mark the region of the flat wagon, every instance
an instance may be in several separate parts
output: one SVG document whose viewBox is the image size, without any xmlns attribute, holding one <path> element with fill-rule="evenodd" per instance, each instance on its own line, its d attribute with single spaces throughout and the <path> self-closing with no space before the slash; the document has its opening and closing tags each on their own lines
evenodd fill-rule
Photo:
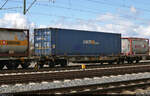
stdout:
<svg viewBox="0 0 150 96">
<path fill-rule="evenodd" d="M 77 30 L 68 29 L 52 28 L 40 28 L 34 30 L 34 42 L 35 56 L 39 56 L 40 57 L 39 64 L 42 68 L 43 64 L 47 64 L 52 67 L 59 64 L 62 66 L 66 66 L 67 64 L 67 62 L 86 63 L 100 63 L 107 62 L 112 63 L 113 61 L 117 61 L 119 56 L 120 56 L 121 50 L 121 34 L 112 33 L 100 32 L 91 31 Z"/>
<path fill-rule="evenodd" d="M 81 30 L 66 29 L 56 28 L 40 28 L 34 29 L 34 53 L 32 56 L 30 53 L 31 45 L 29 41 L 29 30 L 27 29 L 16 29 L 4 28 L 0 28 L 0 69 L 3 69 L 5 65 L 8 69 L 16 69 L 20 65 L 24 68 L 28 68 L 31 63 L 32 62 L 33 62 L 41 68 L 46 64 L 50 67 L 55 67 L 55 65 L 60 65 L 63 67 L 67 66 L 68 62 L 77 63 L 100 63 L 102 64 L 107 62 L 107 63 L 111 64 L 115 62 L 116 63 L 123 63 L 126 61 L 129 63 L 133 63 L 134 61 L 138 62 L 149 55 L 149 39 L 143 38 L 121 38 L 121 34 L 104 32 L 89 31 Z"/>
</svg>

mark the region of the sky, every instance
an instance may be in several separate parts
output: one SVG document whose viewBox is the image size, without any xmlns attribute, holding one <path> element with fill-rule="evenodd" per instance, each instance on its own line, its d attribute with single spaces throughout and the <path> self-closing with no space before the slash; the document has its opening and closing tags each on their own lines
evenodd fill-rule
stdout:
<svg viewBox="0 0 150 96">
<path fill-rule="evenodd" d="M 104 32 L 118 33 L 122 34 L 122 37 L 132 37 L 149 38 L 150 40 L 150 8 L 149 3 L 150 5 L 150 0 L 37 0 L 34 5 L 33 5 L 26 14 L 27 15 L 23 15 L 23 0 L 9 0 L 0 12 L 0 27 L 15 28 L 39 28 L 49 27 L 64 28 L 75 29 Z M 26 0 L 27 2 L 27 9 L 30 5 L 34 0 Z M 5 0 L 0 0 L 0 8 L 7 1 Z M 11 9 L 6 9 L 9 8 Z"/>
</svg>

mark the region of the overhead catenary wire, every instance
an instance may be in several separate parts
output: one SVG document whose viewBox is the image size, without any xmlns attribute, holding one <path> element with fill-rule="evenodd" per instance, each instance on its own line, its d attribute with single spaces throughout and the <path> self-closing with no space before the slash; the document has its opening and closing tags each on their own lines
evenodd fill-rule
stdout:
<svg viewBox="0 0 150 96">
<path fill-rule="evenodd" d="M 5 0 L 5 1 L 1 7 L 0 6 L 0 10 L 10 10 L 19 8 L 23 8 L 21 7 L 12 7 L 4 8 L 4 7 L 8 2 L 10 0 Z"/>
<path fill-rule="evenodd" d="M 126 18 L 128 19 L 132 19 L 130 20 L 136 19 L 136 22 L 139 21 L 141 22 L 141 19 L 143 22 L 143 20 L 147 22 L 148 21 L 150 20 L 145 19 L 132 16 L 127 15 L 123 16 L 124 15 L 120 16 L 122 15 L 117 16 L 119 17 L 127 19 Z M 62 6 L 58 7 L 60 5 L 55 6 L 50 6 L 53 7 L 58 8 L 56 7 L 61 8 L 72 10 L 73 9 L 73 11 L 77 11 L 81 12 L 92 13 L 90 12 L 86 10 L 87 11 L 83 10 L 81 11 L 80 9 L 78 10 L 74 8 L 71 8 L 69 7 L 70 8 Z M 113 14 L 106 14 L 111 16 Z M 39 4 L 37 4 L 38 6 L 42 4 L 37 3 Z M 147 24 L 145 23 L 140 23 L 143 24 Z M 48 7 L 50 5 L 46 5 Z M 93 11 L 92 14 L 94 14 Z M 44 5 L 45 7 L 45 3 Z M 62 17 L 64 17 L 63 15 Z M 42 5 L 43 6 L 43 3 Z M 6 8 L 6 10 L 7 10 L 7 9 Z M 95 14 L 96 14 L 96 13 L 95 12 Z M 73 15 L 72 16 L 73 18 Z M 130 17 L 131 18 L 129 18 L 129 17 Z"/>
<path fill-rule="evenodd" d="M 111 23 L 106 23 L 99 20 L 95 20 L 89 19 L 90 20 L 78 17 L 65 16 L 54 14 L 49 13 L 48 15 L 48 13 L 34 12 L 29 12 L 33 14 L 31 15 L 35 14 L 38 15 L 36 14 L 41 15 L 51 16 L 58 17 L 66 19 L 75 19 L 80 21 L 80 20 L 88 22 L 95 22 L 101 24 L 106 24 L 106 25 Z M 119 23 L 118 22 L 116 23 L 117 22 L 112 22 L 112 25 L 120 25 L 118 26 L 122 25 L 129 26 L 133 26 L 138 27 L 138 25 L 137 24 L 131 25 Z M 142 24 L 144 24 L 143 22 Z"/>
<path fill-rule="evenodd" d="M 6 0 L 2 6 L 1 5 L 0 10 L 5 6 L 8 1 L 9 0 Z"/>
<path fill-rule="evenodd" d="M 127 6 L 127 3 L 126 5 L 122 5 L 116 4 L 118 5 L 114 5 L 111 3 L 105 2 L 98 0 L 87 0 L 85 1 L 89 1 L 94 3 L 103 4 L 111 6 L 116 7 L 116 6 L 126 8 L 131 8 L 131 6 Z M 140 9 L 138 10 L 144 11 L 150 13 L 150 10 L 149 9 L 141 8 L 136 7 L 136 9 Z"/>
<path fill-rule="evenodd" d="M 24 0 L 24 4 L 22 5 L 24 5 L 23 9 L 24 7 L 23 12 L 24 16 L 25 15 L 33 5 L 37 0 L 35 0 L 31 3 L 27 9 L 26 8 L 26 0 Z"/>
<path fill-rule="evenodd" d="M 117 5 L 115 5 L 111 3 L 105 2 L 105 1 L 100 1 L 100 0 L 85 0 L 85 1 L 90 1 L 90 2 L 97 3 L 97 4 L 105 4 L 105 5 L 112 6 L 112 7 L 115 7 L 118 6 L 118 7 L 123 7 L 123 8 L 130 8 L 131 6 L 128 6 L 127 4 L 126 5 L 117 4 Z M 136 7 L 136 9 L 142 10 L 139 10 L 150 13 L 150 10 L 149 9 L 145 9 L 145 8 L 138 8 Z M 19 2 L 22 3 L 22 1 L 19 0 L 10 0 L 11 2 L 18 2 L 19 3 Z M 37 2 L 46 2 L 46 1 L 43 1 L 41 0 L 41 1 L 37 0 Z M 32 3 L 32 2 L 29 2 L 29 3 Z M 47 1 L 48 2 L 48 1 Z"/>
<path fill-rule="evenodd" d="M 70 8 L 62 7 L 62 6 L 58 8 L 63 8 L 71 10 L 70 9 L 72 10 L 74 8 Z M 84 12 L 82 11 L 87 12 L 87 11 L 81 10 L 83 11 L 80 10 L 74 9 L 75 12 L 75 10 L 78 11 Z M 73 17 L 61 16 L 57 16 L 60 17 L 71 18 Z M 80 18 L 75 18 L 78 19 L 84 20 Z M 114 24 L 117 25 L 121 25 L 119 24 Z M 54 16 L 56 15 L 52 15 L 50 16 Z M 57 5 L 56 7 L 58 7 Z M 38 5 L 39 5 L 39 4 L 38 3 Z M 40 5 L 41 5 L 41 4 L 40 3 Z M 42 5 L 43 5 L 43 4 L 42 3 Z M 45 6 L 45 5 L 44 4 L 44 6 Z M 49 6 L 49 5 L 48 4 L 48 6 Z M 88 11 L 88 12 L 89 12 L 90 11 Z"/>
<path fill-rule="evenodd" d="M 19 7 L 15 7 L 3 8 L 0 10 L 9 10 L 13 9 L 17 9 L 21 8 L 19 9 L 23 8 L 21 6 Z"/>
<path fill-rule="evenodd" d="M 100 14 L 100 11 L 95 11 L 94 9 L 94 11 L 82 9 L 76 8 L 72 8 L 71 6 L 69 7 L 64 6 L 60 5 L 55 5 L 51 6 L 48 4 L 42 4 L 37 2 L 36 5 L 39 6 L 51 7 L 65 9 L 72 11 L 85 12 L 83 13 L 93 14 L 97 15 L 95 14 Z M 126 19 L 136 20 L 136 22 L 138 21 L 142 22 L 140 21 L 144 21 L 148 22 L 150 20 L 148 19 L 142 18 L 134 16 L 126 15 L 118 15 L 119 19 L 120 17 Z M 13 0 L 9 0 L 15 2 L 20 2 L 21 4 L 21 1 Z M 32 4 L 31 5 L 32 7 L 33 4 L 32 3 L 36 3 L 34 2 L 29 2 L 31 1 L 27 2 Z M 111 16 L 113 14 L 106 14 Z M 71 18 L 74 17 L 72 14 Z M 92 0 L 93 1 L 98 1 L 96 0 Z M 88 1 L 92 1 L 90 0 L 88 0 Z M 60 16 L 63 17 L 65 16 Z M 67 18 L 66 15 L 65 17 Z M 107 3 L 106 5 L 108 5 Z M 127 6 L 126 4 L 125 6 Z M 91 9 L 90 7 L 89 9 Z"/>
<path fill-rule="evenodd" d="M 36 4 L 39 6 L 45 6 L 50 7 L 61 8 L 70 10 L 75 11 L 87 13 L 92 14 L 90 13 L 95 14 L 100 14 L 100 11 L 97 11 L 93 10 L 95 11 L 81 9 L 77 8 L 73 8 L 59 5 L 55 5 L 51 6 L 48 4 L 42 4 L 37 2 Z M 142 20 L 148 21 L 148 19 L 143 19 L 145 18 L 138 17 L 127 15 L 123 15 L 119 17 L 127 18 L 131 19 Z M 87 0 L 90 1 L 96 1 L 100 3 L 101 2 L 102 5 L 103 3 L 108 4 L 108 3 L 100 1 L 95 0 Z M 10 1 L 20 2 L 21 4 L 21 2 L 16 0 L 12 0 Z M 129 6 L 126 8 L 131 8 Z M 113 4 L 110 4 L 108 5 L 112 5 Z M 33 3 L 31 2 L 30 2 L 28 3 Z M 40 2 L 42 2 L 41 0 Z M 37 1 L 38 1 L 39 0 L 37 0 Z M 114 6 L 115 5 L 113 5 L 113 6 Z M 121 6 L 121 5 L 120 4 L 120 6 Z M 126 5 L 125 4 L 125 6 L 126 6 Z M 89 7 L 89 9 L 90 9 L 90 8 Z M 125 16 L 126 16 L 127 17 L 125 17 Z M 130 17 L 131 18 L 129 18 L 129 17 Z"/>
<path fill-rule="evenodd" d="M 98 11 L 93 11 L 85 10 L 74 8 L 67 7 L 58 5 L 48 6 L 50 5 L 46 4 L 37 3 L 38 6 L 50 7 L 61 8 L 74 11 L 82 12 L 86 13 L 91 14 L 91 13 L 96 15 L 99 14 L 101 13 Z M 149 19 L 146 19 L 138 17 L 127 15 L 119 15 L 118 17 L 126 19 L 133 19 L 131 20 L 135 19 L 136 19 L 136 20 L 141 22 L 142 21 L 149 21 Z M 112 14 L 107 14 L 108 16 L 112 16 Z"/>
</svg>

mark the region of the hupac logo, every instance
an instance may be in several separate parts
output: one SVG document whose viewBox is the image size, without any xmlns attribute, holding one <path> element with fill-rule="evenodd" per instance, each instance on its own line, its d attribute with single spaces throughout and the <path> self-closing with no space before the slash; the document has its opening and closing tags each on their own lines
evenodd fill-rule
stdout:
<svg viewBox="0 0 150 96">
<path fill-rule="evenodd" d="M 100 43 L 95 40 L 83 40 L 83 44 L 94 45 L 99 45 Z"/>
</svg>

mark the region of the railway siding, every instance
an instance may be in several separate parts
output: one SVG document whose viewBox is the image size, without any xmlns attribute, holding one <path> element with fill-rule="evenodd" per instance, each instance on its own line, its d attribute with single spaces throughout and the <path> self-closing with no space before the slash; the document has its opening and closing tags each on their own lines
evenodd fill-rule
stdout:
<svg viewBox="0 0 150 96">
<path fill-rule="evenodd" d="M 113 69 L 117 69 L 121 68 L 119 69 L 123 68 L 121 69 L 126 68 L 136 68 L 140 67 L 138 68 L 143 67 L 150 67 L 150 65 L 142 65 L 134 66 L 136 65 L 132 65 L 128 66 L 124 66 L 112 67 L 102 68 L 98 68 L 84 69 L 85 70 L 81 69 L 77 69 L 63 70 L 49 71 L 34 72 L 22 72 L 18 73 L 20 72 L 8 73 L 4 73 L 0 74 L 0 78 L 2 76 L 11 76 L 24 75 L 40 74 L 53 73 L 67 72 L 78 72 L 86 71 L 90 71 L 94 70 L 92 71 L 97 70 L 106 70 L 104 69 L 108 70 L 111 69 L 109 70 Z"/>
</svg>

